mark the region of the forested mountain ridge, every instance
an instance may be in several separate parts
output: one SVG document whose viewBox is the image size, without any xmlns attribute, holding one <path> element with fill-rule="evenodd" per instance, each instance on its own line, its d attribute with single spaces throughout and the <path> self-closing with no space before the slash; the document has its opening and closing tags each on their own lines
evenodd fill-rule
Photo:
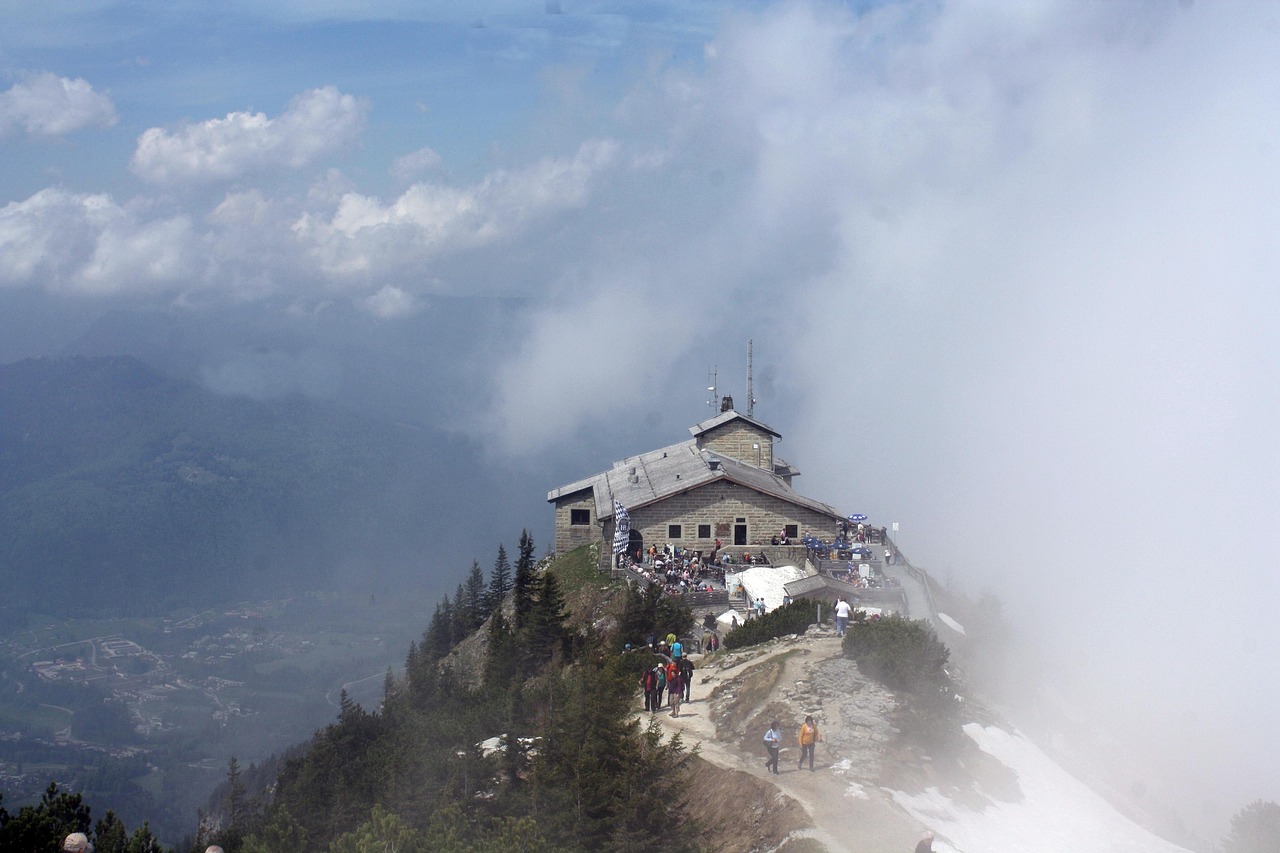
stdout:
<svg viewBox="0 0 1280 853">
<path fill-rule="evenodd" d="M 454 520 L 440 503 L 438 486 L 468 454 L 460 441 L 427 430 L 390 425 L 298 397 L 270 402 L 216 395 L 192 383 L 163 376 L 129 357 L 33 359 L 0 366 L 0 579 L 10 605 L 36 608 L 53 596 L 61 612 L 151 613 L 189 604 L 204 606 L 252 593 L 271 593 L 303 580 L 308 589 L 323 584 L 326 574 L 354 554 L 390 562 L 413 559 Z"/>
</svg>

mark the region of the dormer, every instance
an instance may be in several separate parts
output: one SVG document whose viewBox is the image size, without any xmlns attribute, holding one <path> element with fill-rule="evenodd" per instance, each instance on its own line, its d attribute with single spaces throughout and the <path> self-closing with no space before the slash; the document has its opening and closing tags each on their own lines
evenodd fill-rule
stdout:
<svg viewBox="0 0 1280 853">
<path fill-rule="evenodd" d="M 773 443 L 782 436 L 766 425 L 733 409 L 730 401 L 728 406 L 717 416 L 690 428 L 698 450 L 707 450 L 743 463 L 772 471 L 774 467 Z"/>
</svg>

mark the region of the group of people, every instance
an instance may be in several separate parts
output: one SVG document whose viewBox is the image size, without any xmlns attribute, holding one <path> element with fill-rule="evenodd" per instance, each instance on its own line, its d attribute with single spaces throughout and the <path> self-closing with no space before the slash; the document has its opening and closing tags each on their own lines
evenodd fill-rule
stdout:
<svg viewBox="0 0 1280 853">
<path fill-rule="evenodd" d="M 657 653 L 664 657 L 641 675 L 640 685 L 644 698 L 644 709 L 652 714 L 662 710 L 664 705 L 664 692 L 673 717 L 678 717 L 681 704 L 691 699 L 691 689 L 694 667 L 682 643 L 672 635 L 668 635 L 665 641 L 658 644 Z"/>
<path fill-rule="evenodd" d="M 627 560 L 624 566 L 652 583 L 659 584 L 666 593 L 675 595 L 696 591 L 712 591 L 716 589 L 715 583 L 723 584 L 724 573 L 714 562 L 706 563 L 699 553 L 668 544 L 659 549 L 655 545 L 638 555 L 638 560 Z"/>
<path fill-rule="evenodd" d="M 807 714 L 797 734 L 800 751 L 798 769 L 803 769 L 807 758 L 810 771 L 813 772 L 815 768 L 815 750 L 817 742 L 821 739 L 817 725 L 812 715 Z M 768 756 L 765 767 L 777 776 L 779 772 L 779 762 L 782 738 L 779 720 L 774 719 L 764 736 L 763 740 Z"/>
</svg>

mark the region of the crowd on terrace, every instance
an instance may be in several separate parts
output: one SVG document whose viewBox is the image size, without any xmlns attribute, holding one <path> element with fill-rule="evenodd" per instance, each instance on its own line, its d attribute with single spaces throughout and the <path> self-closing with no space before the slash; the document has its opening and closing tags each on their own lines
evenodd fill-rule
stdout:
<svg viewBox="0 0 1280 853">
<path fill-rule="evenodd" d="M 659 584 L 667 593 L 675 595 L 691 592 L 724 590 L 725 567 L 733 561 L 724 559 L 729 555 L 720 552 L 721 543 L 717 540 L 716 549 L 709 558 L 704 559 L 701 551 L 693 551 L 666 543 L 660 548 L 651 546 L 640 554 L 638 560 L 632 555 L 623 555 L 622 565 L 652 583 Z"/>
</svg>

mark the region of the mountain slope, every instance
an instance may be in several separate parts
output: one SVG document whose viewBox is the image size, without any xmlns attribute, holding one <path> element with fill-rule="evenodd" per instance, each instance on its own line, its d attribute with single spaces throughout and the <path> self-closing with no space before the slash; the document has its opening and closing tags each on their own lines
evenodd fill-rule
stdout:
<svg viewBox="0 0 1280 853">
<path fill-rule="evenodd" d="M 63 612 L 143 612 L 189 604 L 217 603 L 248 594 L 276 592 L 300 583 L 313 589 L 346 565 L 417 564 L 465 520 L 440 485 L 457 479 L 473 455 L 464 443 L 426 430 L 392 426 L 299 398 L 267 403 L 215 395 L 194 384 L 166 377 L 129 358 L 34 359 L 0 367 L 0 578 L 11 604 L 25 606 L 56 601 Z"/>
<path fill-rule="evenodd" d="M 966 761 L 966 777 L 947 774 L 926 756 L 904 751 L 895 737 L 894 695 L 861 675 L 854 663 L 841 656 L 840 641 L 825 629 L 811 628 L 809 634 L 707 659 L 695 676 L 692 699 L 677 718 L 658 714 L 664 728 L 699 746 L 699 756 L 722 770 L 724 781 L 744 774 L 774 787 L 777 803 L 793 803 L 804 810 L 808 822 L 784 822 L 781 810 L 769 817 L 787 824 L 781 838 L 811 838 L 831 853 L 876 853 L 887 850 L 910 850 L 926 828 L 938 834 L 933 849 L 942 853 L 974 853 L 1012 849 L 1050 853 L 1186 853 L 1132 822 L 1067 773 L 1022 736 L 994 725 L 970 724 L 964 730 L 981 750 Z M 795 730 L 806 713 L 816 716 L 822 733 L 814 772 L 796 767 Z M 760 739 L 771 718 L 783 721 L 782 775 L 767 774 Z M 757 848 L 729 845 L 718 849 L 787 849 L 769 820 L 761 820 L 754 840 Z"/>
</svg>

